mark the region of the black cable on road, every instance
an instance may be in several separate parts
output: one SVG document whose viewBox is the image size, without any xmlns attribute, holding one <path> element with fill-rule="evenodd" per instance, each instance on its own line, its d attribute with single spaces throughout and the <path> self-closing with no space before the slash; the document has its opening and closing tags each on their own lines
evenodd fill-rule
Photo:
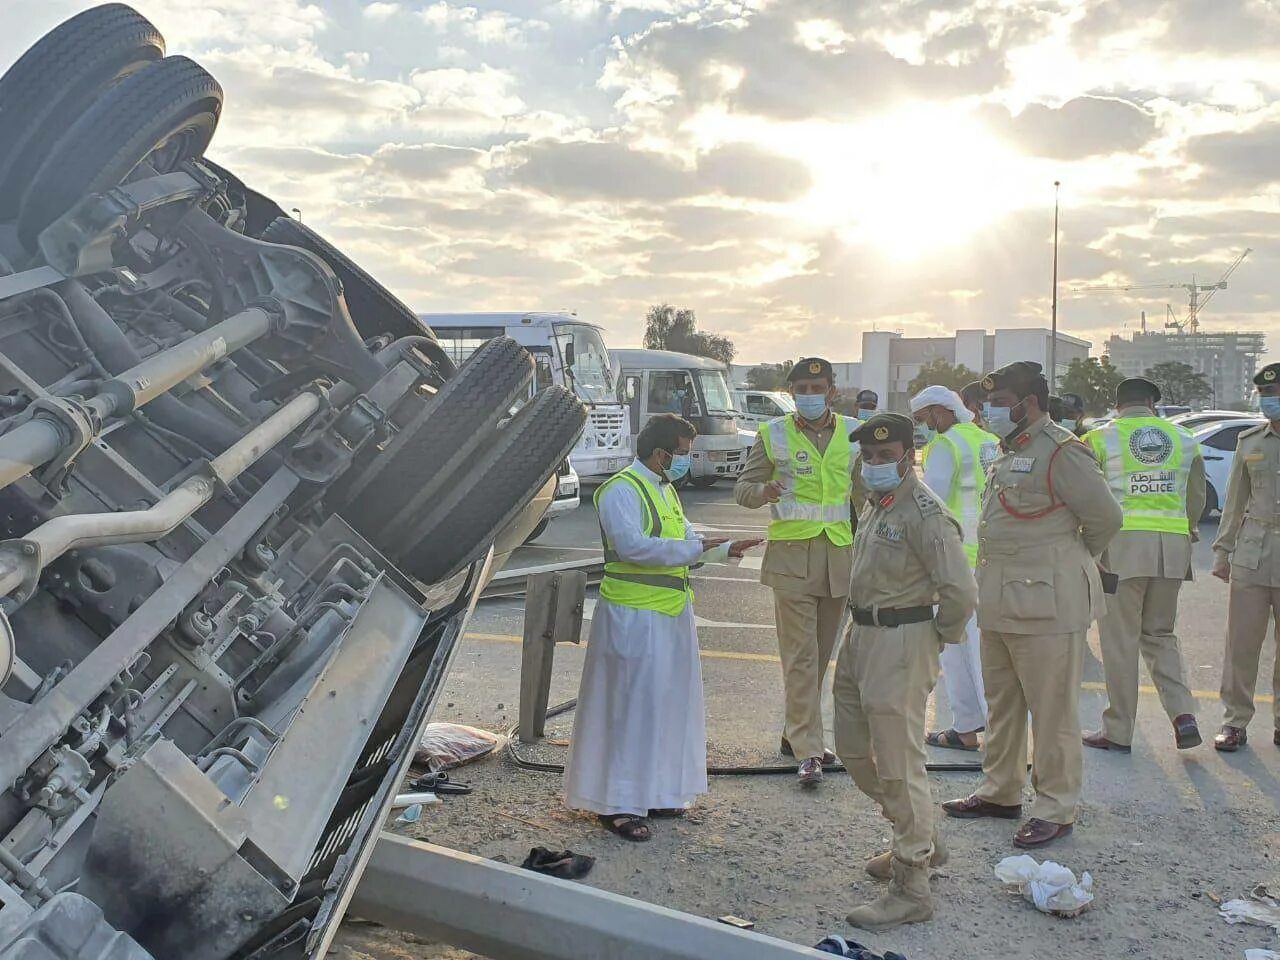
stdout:
<svg viewBox="0 0 1280 960">
<path fill-rule="evenodd" d="M 564 764 L 530 760 L 520 755 L 517 745 L 518 723 L 510 726 L 506 732 L 507 738 L 506 752 L 516 766 L 521 769 L 537 772 L 562 774 L 565 769 Z M 797 767 L 793 764 L 750 766 L 709 766 L 707 772 L 709 776 L 766 776 L 786 774 L 794 775 Z M 983 771 L 981 762 L 926 762 L 926 771 L 937 773 L 973 773 Z M 550 719 L 573 710 L 577 704 L 576 698 L 547 709 L 546 718 Z M 841 763 L 824 766 L 826 772 L 844 772 L 845 768 Z"/>
</svg>

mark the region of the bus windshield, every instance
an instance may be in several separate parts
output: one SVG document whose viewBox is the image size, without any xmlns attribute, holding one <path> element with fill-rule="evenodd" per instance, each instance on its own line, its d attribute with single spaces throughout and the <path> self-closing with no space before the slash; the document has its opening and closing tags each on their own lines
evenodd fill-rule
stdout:
<svg viewBox="0 0 1280 960">
<path fill-rule="evenodd" d="M 563 363 L 567 344 L 573 343 L 573 362 L 571 376 L 566 376 L 566 380 L 581 400 L 591 403 L 610 402 L 614 401 L 610 359 L 603 339 L 598 329 L 588 324 L 576 323 L 554 323 L 553 327 L 555 340 Z"/>
<path fill-rule="evenodd" d="M 732 415 L 736 413 L 724 374 L 716 370 L 698 370 L 697 374 L 698 380 L 705 403 L 707 414 L 727 414 Z"/>
</svg>

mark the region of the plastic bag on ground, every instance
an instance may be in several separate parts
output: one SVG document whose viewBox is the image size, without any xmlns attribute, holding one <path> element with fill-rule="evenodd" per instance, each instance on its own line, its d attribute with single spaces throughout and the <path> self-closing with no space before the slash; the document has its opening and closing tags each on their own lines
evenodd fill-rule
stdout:
<svg viewBox="0 0 1280 960">
<path fill-rule="evenodd" d="M 1257 884 L 1250 893 L 1250 899 L 1232 899 L 1219 906 L 1219 914 L 1230 924 L 1247 923 L 1271 927 L 1275 932 L 1280 933 L 1280 901 L 1271 893 L 1266 884 Z"/>
<path fill-rule="evenodd" d="M 461 724 L 442 722 L 434 722 L 427 725 L 415 753 L 415 764 L 428 767 L 433 772 L 452 769 L 487 755 L 500 747 L 505 741 L 505 737 L 481 729 Z"/>
<path fill-rule="evenodd" d="M 1245 960 L 1280 960 L 1280 953 L 1268 949 L 1252 948 L 1245 951 Z"/>
<path fill-rule="evenodd" d="M 995 866 L 995 875 L 999 881 L 1017 890 L 1040 911 L 1062 917 L 1075 917 L 1094 900 L 1092 876 L 1085 871 L 1078 881 L 1072 870 L 1052 861 L 1038 862 L 1030 855 L 1007 857 Z"/>
</svg>

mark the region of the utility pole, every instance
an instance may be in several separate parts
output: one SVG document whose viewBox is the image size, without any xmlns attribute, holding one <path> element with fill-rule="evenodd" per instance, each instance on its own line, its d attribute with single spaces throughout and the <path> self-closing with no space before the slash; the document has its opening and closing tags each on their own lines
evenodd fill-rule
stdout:
<svg viewBox="0 0 1280 960">
<path fill-rule="evenodd" d="M 1057 372 L 1056 363 L 1057 331 L 1058 277 L 1059 210 L 1059 195 L 1060 181 L 1055 180 L 1054 232 L 1051 310 L 1051 340 L 1049 350 L 1049 386 L 1051 394 L 1056 392 L 1056 378 Z"/>
</svg>

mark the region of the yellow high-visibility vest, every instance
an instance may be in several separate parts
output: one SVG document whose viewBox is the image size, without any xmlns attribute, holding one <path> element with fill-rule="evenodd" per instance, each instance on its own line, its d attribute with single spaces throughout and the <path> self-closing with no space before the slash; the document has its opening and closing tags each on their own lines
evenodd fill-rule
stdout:
<svg viewBox="0 0 1280 960">
<path fill-rule="evenodd" d="M 1118 418 L 1106 426 L 1088 433 L 1085 438 L 1094 450 L 1113 494 L 1123 509 L 1123 529 L 1190 535 L 1190 525 L 1186 511 L 1187 491 L 1191 466 L 1198 454 L 1198 445 L 1188 431 L 1160 417 Z"/>
<path fill-rule="evenodd" d="M 688 567 L 652 567 L 623 561 L 612 547 L 602 525 L 601 536 L 605 559 L 604 574 L 600 588 L 600 596 L 610 602 L 633 608 L 651 610 L 673 617 L 682 614 L 693 595 L 689 586 Z M 677 492 L 671 484 L 664 484 L 660 487 L 631 467 L 627 467 L 598 487 L 593 499 L 598 514 L 602 494 L 614 483 L 628 483 L 637 491 L 644 513 L 643 529 L 646 536 L 677 540 L 685 540 L 686 521 Z"/>
<path fill-rule="evenodd" d="M 985 490 L 987 468 L 999 454 L 999 438 L 971 422 L 965 423 L 958 422 L 945 432 L 936 434 L 925 447 L 922 453 L 922 467 L 927 465 L 931 452 L 944 444 L 951 452 L 954 471 L 946 506 L 961 525 L 965 551 L 971 563 L 976 564 L 978 551 L 977 528 L 982 508 L 982 498 Z"/>
<path fill-rule="evenodd" d="M 761 436 L 765 451 L 774 466 L 772 479 L 781 483 L 783 490 L 780 500 L 770 506 L 772 517 L 768 530 L 769 540 L 809 540 L 825 534 L 835 546 L 850 546 L 853 540 L 850 512 L 851 472 L 853 459 L 849 434 L 859 423 L 854 420 L 834 413 L 834 432 L 825 453 L 821 453 L 797 426 L 793 415 L 777 418 L 761 426 Z"/>
</svg>

